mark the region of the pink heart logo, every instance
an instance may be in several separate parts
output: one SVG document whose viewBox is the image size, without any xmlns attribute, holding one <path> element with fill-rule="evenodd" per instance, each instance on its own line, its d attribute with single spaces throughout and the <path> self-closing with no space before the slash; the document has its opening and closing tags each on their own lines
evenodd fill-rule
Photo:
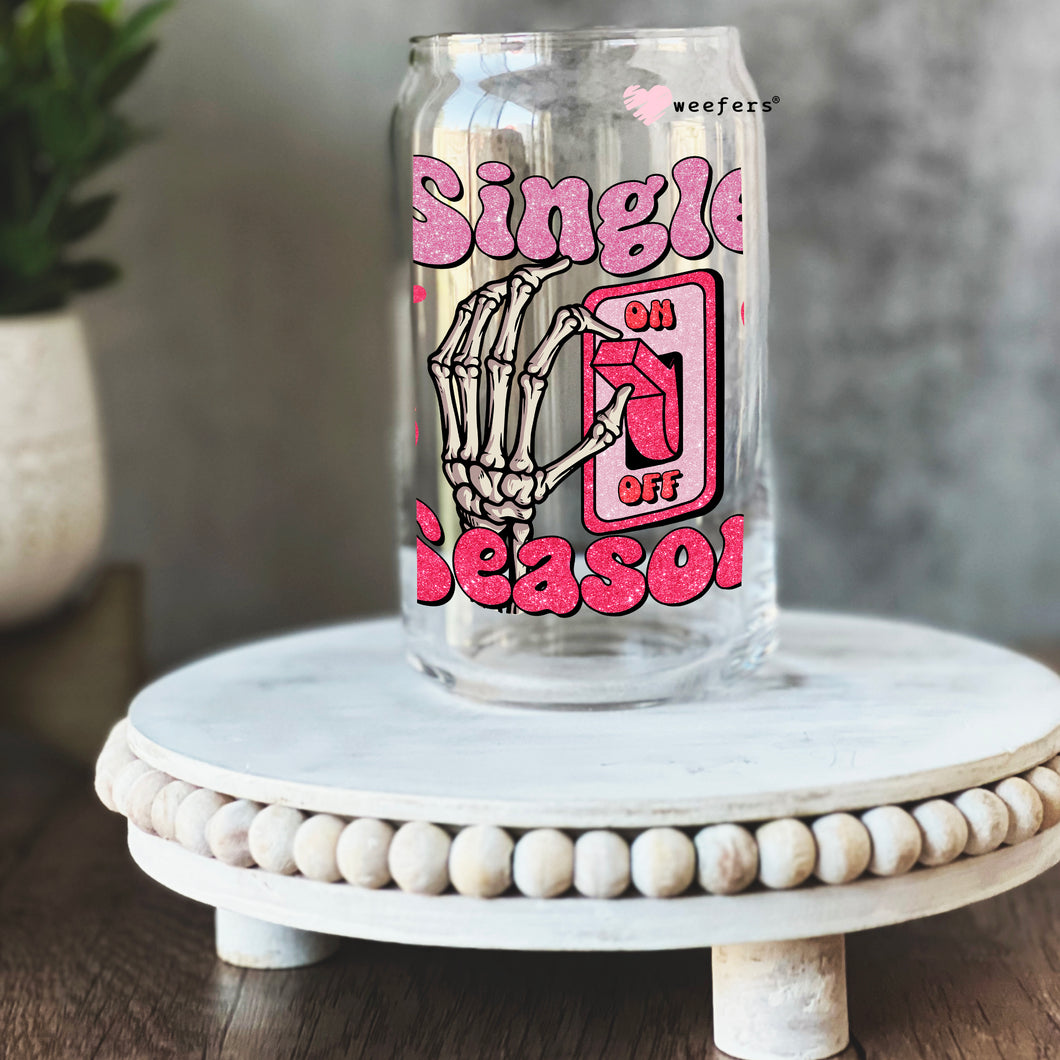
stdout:
<svg viewBox="0 0 1060 1060">
<path fill-rule="evenodd" d="M 427 292 L 423 286 L 417 284 L 413 286 L 413 303 L 418 303 L 424 301 L 426 298 Z"/>
<path fill-rule="evenodd" d="M 627 109 L 634 112 L 634 116 L 646 125 L 650 125 L 660 117 L 663 111 L 669 107 L 673 99 L 670 89 L 663 85 L 657 85 L 647 90 L 638 85 L 631 85 L 624 91 L 624 103 Z"/>
</svg>

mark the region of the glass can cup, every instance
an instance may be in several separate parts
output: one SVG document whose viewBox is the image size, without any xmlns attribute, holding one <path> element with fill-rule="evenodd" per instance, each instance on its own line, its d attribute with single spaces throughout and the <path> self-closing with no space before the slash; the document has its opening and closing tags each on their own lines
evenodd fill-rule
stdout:
<svg viewBox="0 0 1060 1060">
<path fill-rule="evenodd" d="M 400 306 L 399 570 L 409 657 L 416 666 L 463 694 L 503 703 L 601 708 L 695 697 L 753 670 L 775 640 L 774 540 L 765 400 L 768 273 L 762 112 L 767 111 L 745 68 L 735 28 L 611 29 L 415 38 L 393 128 L 403 255 L 394 287 Z"/>
</svg>

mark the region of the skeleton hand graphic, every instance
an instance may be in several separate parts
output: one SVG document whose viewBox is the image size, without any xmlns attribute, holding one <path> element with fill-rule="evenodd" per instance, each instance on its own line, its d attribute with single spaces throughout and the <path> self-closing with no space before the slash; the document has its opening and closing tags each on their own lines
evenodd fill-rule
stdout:
<svg viewBox="0 0 1060 1060">
<path fill-rule="evenodd" d="M 632 386 L 620 386 L 607 406 L 597 412 L 589 432 L 569 451 L 547 465 L 539 466 L 533 455 L 535 425 L 553 364 L 563 343 L 577 333 L 592 332 L 613 340 L 623 334 L 597 319 L 581 305 L 560 306 L 540 344 L 525 358 L 518 380 L 520 396 L 515 440 L 509 453 L 507 446 L 509 400 L 521 325 L 526 310 L 545 280 L 570 268 L 570 258 L 561 258 L 549 264 L 519 266 L 505 279 L 484 284 L 460 303 L 448 332 L 427 363 L 437 390 L 442 432 L 442 468 L 452 488 L 463 528 L 484 527 L 498 532 L 508 544 L 513 561 L 521 545 L 530 539 L 536 508 L 574 469 L 616 443 Z M 488 356 L 482 351 L 489 321 L 499 310 L 502 317 Z M 484 430 L 480 431 L 479 391 L 483 360 L 487 375 Z"/>
</svg>

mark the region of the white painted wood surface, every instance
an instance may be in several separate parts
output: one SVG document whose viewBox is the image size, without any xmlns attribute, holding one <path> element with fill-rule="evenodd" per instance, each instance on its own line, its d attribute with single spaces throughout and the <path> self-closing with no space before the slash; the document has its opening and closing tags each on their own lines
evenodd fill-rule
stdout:
<svg viewBox="0 0 1060 1060">
<path fill-rule="evenodd" d="M 849 1042 L 844 937 L 840 935 L 823 938 L 717 947 L 712 950 L 713 1024 L 715 1042 L 720 1049 L 739 1060 L 821 1060 L 842 1051 Z"/>
<path fill-rule="evenodd" d="M 159 680 L 139 695 L 130 710 L 129 744 L 139 757 L 172 776 L 237 797 L 349 816 L 519 827 L 651 827 L 809 815 L 916 800 L 989 782 L 1033 766 L 1060 750 L 1060 677 L 1041 665 L 997 646 L 911 624 L 813 613 L 786 613 L 780 620 L 781 647 L 756 676 L 717 699 L 620 711 L 563 712 L 492 706 L 459 699 L 406 665 L 397 619 L 348 624 L 264 641 L 211 657 Z"/>
<path fill-rule="evenodd" d="M 896 877 L 868 877 L 842 886 L 808 885 L 789 891 L 754 890 L 735 895 L 690 895 L 675 899 L 624 897 L 620 899 L 500 897 L 486 900 L 457 894 L 410 894 L 394 888 L 374 890 L 230 866 L 129 826 L 129 847 L 134 859 L 146 873 L 174 891 L 210 905 L 306 931 L 386 941 L 465 948 L 576 951 L 668 950 L 835 935 L 938 914 L 996 895 L 1024 883 L 1060 861 L 1060 829 L 1049 830 L 1017 846 Z"/>
<path fill-rule="evenodd" d="M 242 967 L 261 969 L 280 969 L 306 966 L 326 959 L 338 949 L 339 940 L 333 936 L 298 930 L 284 925 L 256 919 L 219 907 L 215 912 L 215 941 L 218 956 L 227 963 Z"/>
</svg>

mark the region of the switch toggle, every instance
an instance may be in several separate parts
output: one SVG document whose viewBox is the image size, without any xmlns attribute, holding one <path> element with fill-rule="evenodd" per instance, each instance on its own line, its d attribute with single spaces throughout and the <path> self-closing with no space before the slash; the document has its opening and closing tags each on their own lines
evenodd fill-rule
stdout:
<svg viewBox="0 0 1060 1060">
<path fill-rule="evenodd" d="M 681 417 L 677 359 L 674 355 L 658 355 L 640 339 L 600 342 L 592 358 L 592 368 L 614 388 L 632 384 L 634 388 L 626 407 L 626 423 L 629 440 L 643 459 L 653 462 L 671 460 L 679 453 L 681 440 Z"/>
</svg>

